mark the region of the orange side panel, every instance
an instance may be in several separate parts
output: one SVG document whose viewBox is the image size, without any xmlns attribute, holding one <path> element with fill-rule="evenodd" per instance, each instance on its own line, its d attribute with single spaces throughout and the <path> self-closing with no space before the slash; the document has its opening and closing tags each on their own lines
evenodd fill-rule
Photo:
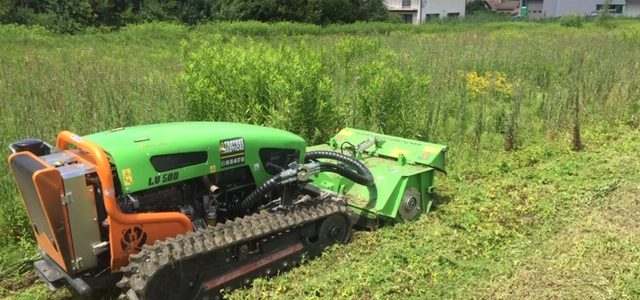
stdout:
<svg viewBox="0 0 640 300">
<path fill-rule="evenodd" d="M 52 249 L 42 248 L 48 255 L 68 272 L 71 272 L 71 260 L 75 259 L 68 215 L 66 207 L 62 205 L 61 198 L 64 193 L 63 183 L 60 174 L 55 168 L 50 167 L 39 171 L 33 174 L 33 180 L 48 222 L 54 233 L 55 242 L 58 248 L 57 252 L 55 248 Z"/>
<path fill-rule="evenodd" d="M 37 242 L 41 249 L 66 271 L 71 271 L 71 261 L 75 258 L 73 250 L 68 218 L 66 207 L 62 206 L 61 197 L 64 193 L 62 178 L 57 170 L 30 152 L 21 152 L 10 155 L 9 163 L 16 179 L 26 209 L 29 215 Z M 28 170 L 21 169 L 19 173 L 14 167 L 14 162 L 23 167 L 29 165 Z M 30 185 L 34 184 L 30 188 L 24 184 Z M 27 173 L 30 177 L 26 178 Z"/>
<path fill-rule="evenodd" d="M 68 131 L 63 131 L 58 135 L 56 143 L 57 147 L 63 150 L 72 145 L 87 152 L 91 160 L 78 156 L 79 158 L 95 167 L 101 183 L 104 204 L 108 215 L 111 262 L 111 270 L 115 271 L 128 264 L 128 256 L 139 251 L 143 244 L 150 244 L 158 240 L 184 233 L 192 230 L 192 223 L 186 215 L 175 212 L 128 214 L 123 213 L 119 208 L 116 201 L 116 193 L 110 164 L 106 155 L 100 147 Z"/>
</svg>

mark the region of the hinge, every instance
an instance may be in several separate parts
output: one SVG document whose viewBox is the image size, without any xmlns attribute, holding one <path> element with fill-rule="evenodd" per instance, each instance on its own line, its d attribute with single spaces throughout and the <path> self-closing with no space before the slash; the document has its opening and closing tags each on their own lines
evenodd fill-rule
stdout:
<svg viewBox="0 0 640 300">
<path fill-rule="evenodd" d="M 105 241 L 101 242 L 92 244 L 92 250 L 95 256 L 109 249 L 109 242 Z"/>
<path fill-rule="evenodd" d="M 77 257 L 77 258 L 71 261 L 72 268 L 75 270 L 79 270 L 82 266 L 82 257 Z"/>
<path fill-rule="evenodd" d="M 72 193 L 70 192 L 62 196 L 61 197 L 61 201 L 63 205 L 65 205 L 69 204 L 73 202 Z"/>
</svg>

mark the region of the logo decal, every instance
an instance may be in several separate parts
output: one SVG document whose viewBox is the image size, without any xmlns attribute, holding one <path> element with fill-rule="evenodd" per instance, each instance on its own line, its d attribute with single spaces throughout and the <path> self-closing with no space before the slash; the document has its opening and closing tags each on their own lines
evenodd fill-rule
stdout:
<svg viewBox="0 0 640 300">
<path fill-rule="evenodd" d="M 148 185 L 151 186 L 169 182 L 174 181 L 179 179 L 179 172 L 173 172 L 171 173 L 167 173 L 160 175 L 153 176 L 148 178 Z"/>
<path fill-rule="evenodd" d="M 232 138 L 234 139 L 221 140 L 219 145 L 221 162 L 219 167 L 223 168 L 246 163 L 245 162 L 245 146 L 243 138 Z"/>
<path fill-rule="evenodd" d="M 144 244 L 146 243 L 147 238 L 147 234 L 142 230 L 142 225 L 137 225 L 139 226 L 134 226 L 127 229 L 123 230 L 123 235 L 121 239 L 121 246 L 124 252 L 128 254 L 133 254 L 139 252 Z"/>
</svg>

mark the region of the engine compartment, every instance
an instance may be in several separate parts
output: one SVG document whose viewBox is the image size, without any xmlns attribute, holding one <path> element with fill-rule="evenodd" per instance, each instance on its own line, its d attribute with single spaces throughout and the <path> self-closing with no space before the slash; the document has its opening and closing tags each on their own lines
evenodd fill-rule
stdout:
<svg viewBox="0 0 640 300">
<path fill-rule="evenodd" d="M 118 204 L 122 211 L 126 213 L 161 212 L 179 212 L 188 216 L 196 228 L 204 227 L 208 224 L 213 224 L 247 213 L 233 210 L 241 200 L 247 197 L 256 187 L 252 174 L 248 166 L 236 168 L 155 188 L 128 194 L 122 194 L 118 196 Z"/>
</svg>

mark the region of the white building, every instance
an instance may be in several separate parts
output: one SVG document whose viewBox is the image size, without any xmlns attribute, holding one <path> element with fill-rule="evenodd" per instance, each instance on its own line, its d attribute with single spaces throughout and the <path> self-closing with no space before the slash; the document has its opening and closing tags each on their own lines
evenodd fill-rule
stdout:
<svg viewBox="0 0 640 300">
<path fill-rule="evenodd" d="M 589 15 L 596 12 L 604 7 L 606 0 L 530 0 L 524 1 L 527 6 L 527 10 L 529 17 L 556 17 L 568 14 Z M 609 11 L 614 14 L 636 17 L 640 16 L 640 0 L 610 0 Z"/>
<path fill-rule="evenodd" d="M 628 0 L 626 1 L 625 14 L 626 16 L 639 17 L 640 17 L 640 0 Z"/>
<path fill-rule="evenodd" d="M 466 0 L 386 0 L 387 7 L 392 12 L 399 14 L 400 16 L 406 23 L 419 24 L 433 18 L 457 17 L 461 17 L 465 15 Z"/>
</svg>

